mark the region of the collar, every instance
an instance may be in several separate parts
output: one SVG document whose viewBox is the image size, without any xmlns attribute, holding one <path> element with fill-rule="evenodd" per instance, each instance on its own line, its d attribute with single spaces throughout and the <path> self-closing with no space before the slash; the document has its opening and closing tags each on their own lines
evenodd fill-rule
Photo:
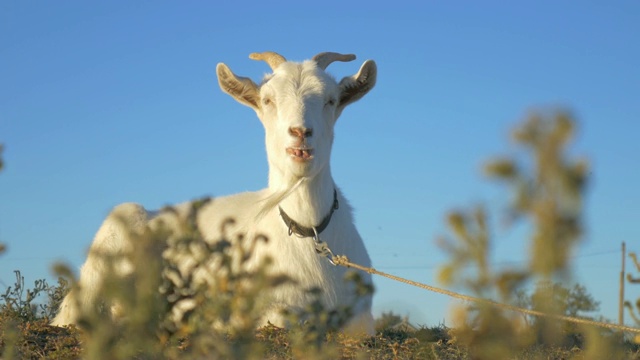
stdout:
<svg viewBox="0 0 640 360">
<path fill-rule="evenodd" d="M 329 213 L 324 217 L 320 224 L 314 227 L 305 227 L 299 224 L 289 217 L 284 210 L 280 206 L 279 209 L 280 215 L 288 229 L 288 235 L 294 234 L 300 237 L 310 237 L 317 238 L 318 234 L 325 230 L 328 225 L 335 210 L 339 209 L 339 205 L 337 197 L 337 192 L 334 188 L 334 201 Z"/>
</svg>

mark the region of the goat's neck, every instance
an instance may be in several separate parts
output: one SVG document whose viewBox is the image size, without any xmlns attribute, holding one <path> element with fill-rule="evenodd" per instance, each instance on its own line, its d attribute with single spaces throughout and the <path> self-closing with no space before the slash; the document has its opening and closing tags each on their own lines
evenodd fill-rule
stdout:
<svg viewBox="0 0 640 360">
<path fill-rule="evenodd" d="M 304 226 L 317 226 L 329 212 L 334 202 L 334 192 L 335 186 L 329 168 L 327 167 L 314 177 L 305 180 L 294 189 L 292 193 L 281 201 L 279 205 L 293 220 Z M 278 179 L 270 176 L 269 186 L 273 189 L 274 184 L 282 184 L 283 179 Z"/>
</svg>

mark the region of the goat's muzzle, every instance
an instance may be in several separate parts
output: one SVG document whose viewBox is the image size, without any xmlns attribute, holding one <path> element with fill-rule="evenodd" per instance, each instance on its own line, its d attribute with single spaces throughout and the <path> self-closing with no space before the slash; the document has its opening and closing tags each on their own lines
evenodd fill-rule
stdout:
<svg viewBox="0 0 640 360">
<path fill-rule="evenodd" d="M 298 138 L 302 140 L 303 140 L 312 136 L 313 134 L 313 129 L 301 127 L 290 127 L 288 131 L 291 136 Z"/>
</svg>

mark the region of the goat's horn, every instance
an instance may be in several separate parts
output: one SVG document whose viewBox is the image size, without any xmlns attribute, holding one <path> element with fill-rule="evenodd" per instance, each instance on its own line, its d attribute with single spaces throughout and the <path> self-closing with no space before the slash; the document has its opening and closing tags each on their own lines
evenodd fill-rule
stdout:
<svg viewBox="0 0 640 360">
<path fill-rule="evenodd" d="M 317 64 L 318 67 L 324 70 L 326 69 L 328 65 L 335 61 L 347 62 L 353 60 L 357 57 L 352 54 L 342 54 L 331 52 L 324 52 L 317 55 L 312 58 Z"/>
<path fill-rule="evenodd" d="M 255 60 L 262 60 L 268 63 L 272 70 L 274 70 L 282 63 L 286 62 L 285 58 L 277 53 L 269 51 L 259 53 L 251 53 L 249 56 L 250 59 Z"/>
</svg>

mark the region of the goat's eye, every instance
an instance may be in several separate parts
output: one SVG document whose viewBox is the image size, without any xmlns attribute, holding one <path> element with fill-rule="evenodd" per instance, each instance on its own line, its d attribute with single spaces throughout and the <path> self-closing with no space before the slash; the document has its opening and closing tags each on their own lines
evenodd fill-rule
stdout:
<svg viewBox="0 0 640 360">
<path fill-rule="evenodd" d="M 325 105 L 330 106 L 331 106 L 335 105 L 336 101 L 334 98 L 330 98 L 332 99 L 327 100 L 325 104 Z"/>
<path fill-rule="evenodd" d="M 273 103 L 271 99 L 272 98 L 264 98 L 262 101 L 262 103 L 266 106 L 268 106 L 272 104 Z"/>
</svg>

